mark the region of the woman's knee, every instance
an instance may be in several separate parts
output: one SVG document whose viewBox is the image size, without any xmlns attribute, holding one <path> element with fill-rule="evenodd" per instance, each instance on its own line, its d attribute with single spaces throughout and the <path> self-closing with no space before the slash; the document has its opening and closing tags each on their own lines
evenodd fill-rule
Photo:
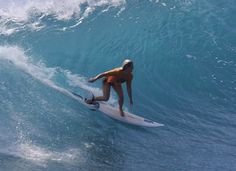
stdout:
<svg viewBox="0 0 236 171">
<path fill-rule="evenodd" d="M 104 96 L 104 101 L 108 101 L 109 100 L 109 96 Z"/>
</svg>

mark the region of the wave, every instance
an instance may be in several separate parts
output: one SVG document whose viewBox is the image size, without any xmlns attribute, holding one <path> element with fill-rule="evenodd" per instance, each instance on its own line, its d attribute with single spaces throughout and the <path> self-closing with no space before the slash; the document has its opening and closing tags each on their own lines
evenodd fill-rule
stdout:
<svg viewBox="0 0 236 171">
<path fill-rule="evenodd" d="M 1 3 L 0 12 L 0 24 L 1 28 L 0 30 L 0 34 L 6 35 L 10 35 L 21 30 L 22 30 L 26 27 L 36 31 L 41 29 L 45 27 L 45 22 L 43 21 L 46 16 L 50 16 L 56 20 L 65 21 L 74 18 L 76 22 L 73 27 L 77 26 L 86 18 L 96 10 L 96 9 L 101 7 L 104 8 L 123 6 L 126 2 L 125 0 L 73 0 L 69 1 L 63 0 L 43 0 L 45 1 L 37 0 L 33 1 L 27 0 L 22 1 L 6 1 L 3 3 Z"/>
<path fill-rule="evenodd" d="M 9 157 L 18 158 L 28 161 L 35 165 L 39 165 L 41 167 L 47 167 L 49 163 L 60 163 L 71 166 L 75 165 L 82 164 L 86 161 L 84 153 L 86 153 L 78 147 L 71 147 L 59 149 L 37 143 L 36 144 L 37 140 L 28 137 L 28 134 L 34 134 L 40 129 L 40 125 L 33 125 L 33 123 L 25 123 L 28 121 L 25 121 L 23 115 L 34 116 L 35 114 L 34 112 L 24 113 L 21 114 L 17 112 L 10 112 L 10 122 L 12 122 L 12 125 L 7 125 L 5 129 L 8 131 L 7 136 L 4 136 L 3 132 L 0 133 L 0 139 L 4 141 L 2 143 L 2 147 L 0 150 L 1 154 Z M 97 94 L 101 93 L 100 89 L 95 87 L 89 86 L 87 82 L 87 78 L 77 74 L 74 74 L 68 70 L 64 70 L 58 67 L 49 67 L 41 61 L 35 61 L 33 57 L 28 54 L 28 51 L 18 46 L 12 46 L 7 45 L 3 46 L 0 46 L 0 64 L 8 63 L 9 65 L 26 73 L 45 85 L 58 91 L 59 92 L 71 96 L 68 89 L 79 88 L 94 92 Z M 42 132 L 41 135 L 45 140 L 45 141 L 49 140 L 47 136 L 47 132 Z M 90 142 L 82 144 L 87 148 L 91 148 Z M 57 79 L 62 76 L 65 81 L 62 83 Z M 22 125 L 28 127 L 26 131 L 21 125 Z M 109 102 L 110 103 L 114 103 L 114 98 Z M 36 128 L 36 131 L 31 132 Z M 66 116 L 64 119 L 66 120 Z M 40 122 L 44 122 L 43 120 Z"/>
</svg>

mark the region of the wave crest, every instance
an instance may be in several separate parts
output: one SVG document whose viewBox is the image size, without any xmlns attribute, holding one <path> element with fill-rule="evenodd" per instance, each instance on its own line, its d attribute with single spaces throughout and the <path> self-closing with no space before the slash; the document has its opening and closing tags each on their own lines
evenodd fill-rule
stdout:
<svg viewBox="0 0 236 171">
<path fill-rule="evenodd" d="M 76 26 L 84 19 L 87 17 L 95 10 L 99 7 L 111 7 L 111 6 L 115 7 L 120 6 L 126 3 L 125 0 L 69 0 L 71 1 L 63 0 L 37 0 L 33 1 L 27 0 L 22 1 L 8 1 L 1 3 L 0 12 L 0 35 L 9 35 L 20 30 L 23 26 L 23 28 L 27 25 L 29 28 L 37 30 L 43 28 L 43 24 L 42 19 L 46 16 L 51 16 L 58 20 L 68 20 L 72 18 L 76 19 L 78 23 Z"/>
</svg>

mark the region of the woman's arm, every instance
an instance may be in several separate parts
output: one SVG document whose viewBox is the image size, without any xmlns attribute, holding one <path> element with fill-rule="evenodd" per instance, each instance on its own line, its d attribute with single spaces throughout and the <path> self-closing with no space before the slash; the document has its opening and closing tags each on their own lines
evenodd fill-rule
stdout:
<svg viewBox="0 0 236 171">
<path fill-rule="evenodd" d="M 130 105 L 133 105 L 132 90 L 132 80 L 126 82 L 127 91 L 130 101 Z"/>
<path fill-rule="evenodd" d="M 101 73 L 96 76 L 89 79 L 88 81 L 92 83 L 93 82 L 103 77 L 106 77 L 114 75 L 117 73 L 117 69 L 115 69 Z"/>
<path fill-rule="evenodd" d="M 96 76 L 89 79 L 88 81 L 92 83 L 92 82 L 96 81 L 96 80 L 101 78 L 105 76 L 105 74 L 103 73 L 101 73 Z"/>
</svg>

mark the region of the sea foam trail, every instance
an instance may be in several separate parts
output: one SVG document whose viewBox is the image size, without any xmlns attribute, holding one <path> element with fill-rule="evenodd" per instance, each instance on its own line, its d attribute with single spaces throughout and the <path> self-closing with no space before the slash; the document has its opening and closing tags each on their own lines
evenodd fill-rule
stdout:
<svg viewBox="0 0 236 171">
<path fill-rule="evenodd" d="M 88 91 L 92 92 L 96 94 L 100 94 L 102 93 L 100 89 L 98 88 L 92 87 L 88 85 L 85 77 L 74 74 L 67 70 L 64 70 L 58 67 L 54 68 L 47 67 L 43 62 L 39 62 L 35 63 L 30 57 L 26 55 L 24 49 L 21 48 L 17 46 L 0 46 L 0 59 L 2 60 L 6 60 L 8 61 L 21 70 L 25 72 L 38 80 L 44 84 L 62 93 L 75 99 L 76 99 L 68 89 L 67 91 L 67 89 L 57 85 L 53 80 L 56 76 L 61 75 L 65 75 L 67 83 L 73 88 L 78 87 L 87 91 Z M 114 98 L 112 97 L 109 103 L 114 103 Z"/>
</svg>

